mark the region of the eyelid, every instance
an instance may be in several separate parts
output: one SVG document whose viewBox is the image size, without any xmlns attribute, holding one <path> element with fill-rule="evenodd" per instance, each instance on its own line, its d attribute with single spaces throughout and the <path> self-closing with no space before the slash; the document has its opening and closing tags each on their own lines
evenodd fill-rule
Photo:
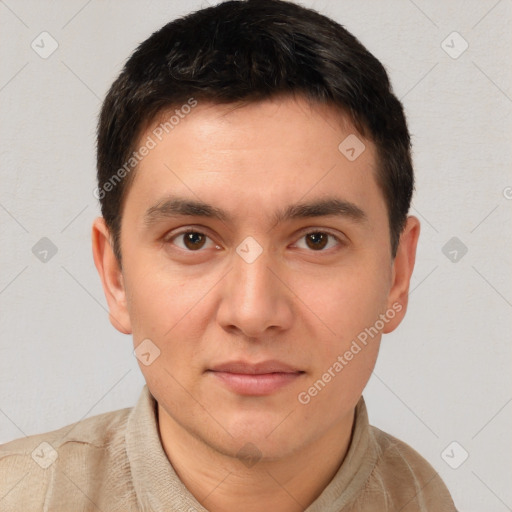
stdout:
<svg viewBox="0 0 512 512">
<path fill-rule="evenodd" d="M 323 233 L 328 234 L 341 241 L 344 236 L 343 234 L 337 231 L 333 230 L 329 228 L 321 227 L 309 226 L 309 227 L 301 229 L 298 233 L 299 236 L 303 236 L 308 234 L 317 233 Z"/>
<path fill-rule="evenodd" d="M 171 232 L 167 232 L 162 238 L 164 241 L 168 241 L 180 235 L 192 232 L 202 234 L 209 236 L 208 229 L 202 226 L 201 227 L 192 225 L 188 226 L 185 226 L 181 228 L 177 228 L 177 231 L 172 230 Z"/>
</svg>

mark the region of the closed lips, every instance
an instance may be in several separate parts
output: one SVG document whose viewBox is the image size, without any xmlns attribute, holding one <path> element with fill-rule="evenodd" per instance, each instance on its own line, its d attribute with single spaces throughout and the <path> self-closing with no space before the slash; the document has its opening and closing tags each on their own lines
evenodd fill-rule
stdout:
<svg viewBox="0 0 512 512">
<path fill-rule="evenodd" d="M 251 363 L 244 361 L 235 361 L 227 362 L 216 365 L 209 369 L 209 371 L 248 375 L 260 375 L 276 373 L 304 373 L 302 370 L 282 362 L 273 360 L 256 363 Z"/>
</svg>

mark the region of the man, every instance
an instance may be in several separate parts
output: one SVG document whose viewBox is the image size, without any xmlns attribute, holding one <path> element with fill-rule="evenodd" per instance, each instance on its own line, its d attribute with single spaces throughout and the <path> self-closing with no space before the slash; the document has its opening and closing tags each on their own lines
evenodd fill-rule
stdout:
<svg viewBox="0 0 512 512">
<path fill-rule="evenodd" d="M 94 222 L 92 233 L 94 260 L 103 284 L 114 328 L 133 337 L 134 349 L 147 384 L 135 408 L 96 416 L 57 431 L 9 443 L 0 450 L 2 510 L 301 511 L 452 511 L 456 509 L 444 484 L 432 467 L 407 445 L 369 425 L 362 393 L 375 365 L 382 334 L 392 332 L 404 318 L 419 231 L 418 219 L 407 216 L 413 188 L 409 135 L 402 107 L 392 92 L 384 67 L 351 35 L 334 21 L 292 3 L 274 0 L 223 3 L 169 23 L 139 46 L 110 90 L 103 105 L 98 130 L 98 190 L 103 216 Z"/>
</svg>

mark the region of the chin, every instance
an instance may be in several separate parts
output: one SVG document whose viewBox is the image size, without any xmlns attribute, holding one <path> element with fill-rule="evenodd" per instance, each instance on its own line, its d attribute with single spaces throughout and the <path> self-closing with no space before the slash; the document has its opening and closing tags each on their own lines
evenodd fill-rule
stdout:
<svg viewBox="0 0 512 512">
<path fill-rule="evenodd" d="M 230 457 L 241 458 L 257 458 L 263 460 L 275 460 L 288 456 L 304 444 L 305 434 L 304 429 L 292 423 L 291 418 L 286 418 L 286 414 L 277 415 L 273 414 L 266 415 L 262 413 L 252 412 L 254 413 L 237 414 L 235 418 L 227 418 L 219 415 L 214 418 L 219 422 L 215 424 L 215 428 L 204 430 L 198 430 L 196 425 L 194 435 L 207 444 L 216 451 Z"/>
<path fill-rule="evenodd" d="M 249 468 L 257 462 L 266 462 L 276 461 L 288 457 L 300 447 L 295 444 L 299 441 L 294 439 L 288 433 L 283 437 L 277 436 L 272 440 L 265 435 L 246 435 L 234 436 L 226 442 L 225 438 L 216 440 L 209 442 L 210 446 L 218 452 L 230 457 L 238 459 Z"/>
</svg>

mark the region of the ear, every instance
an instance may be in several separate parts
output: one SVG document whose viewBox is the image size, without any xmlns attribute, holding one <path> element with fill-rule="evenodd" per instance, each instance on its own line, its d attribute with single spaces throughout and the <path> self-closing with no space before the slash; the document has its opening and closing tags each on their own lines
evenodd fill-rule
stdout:
<svg viewBox="0 0 512 512">
<path fill-rule="evenodd" d="M 126 294 L 122 272 L 112 249 L 111 238 L 109 230 L 103 217 L 98 217 L 94 222 L 92 228 L 92 246 L 94 262 L 102 282 L 104 292 L 109 308 L 109 319 L 113 326 L 119 331 L 124 334 L 132 334 L 131 323 L 127 307 Z"/>
<path fill-rule="evenodd" d="M 414 267 L 418 240 L 420 232 L 420 222 L 415 216 L 408 216 L 406 225 L 401 235 L 399 244 L 396 255 L 393 262 L 391 288 L 389 293 L 387 306 L 389 310 L 393 310 L 397 313 L 385 326 L 382 333 L 388 333 L 393 331 L 401 322 L 405 315 L 407 309 L 410 280 Z"/>
</svg>

